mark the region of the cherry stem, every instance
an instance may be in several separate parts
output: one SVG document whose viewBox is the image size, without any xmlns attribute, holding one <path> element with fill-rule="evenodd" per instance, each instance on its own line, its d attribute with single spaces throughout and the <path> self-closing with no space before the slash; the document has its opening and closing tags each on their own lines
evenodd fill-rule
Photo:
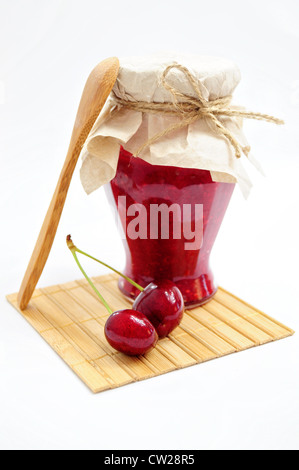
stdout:
<svg viewBox="0 0 299 470">
<path fill-rule="evenodd" d="M 68 236 L 66 240 L 69 240 L 71 244 L 71 249 L 69 245 L 69 247 L 74 253 L 76 252 L 81 254 L 97 262 L 111 270 L 125 279 L 131 284 L 141 291 L 141 292 L 144 291 L 144 288 L 134 281 L 122 273 L 100 260 L 84 252 L 76 247 L 73 243 L 70 236 Z M 68 241 L 66 242 L 69 243 Z"/>
<path fill-rule="evenodd" d="M 110 314 L 114 313 L 113 312 L 107 303 L 104 298 L 97 289 L 89 277 L 84 270 L 80 263 L 76 254 L 76 251 L 78 251 L 72 241 L 70 235 L 67 238 L 67 245 L 71 252 L 80 270 L 88 282 L 91 287 L 97 295 L 109 313 Z"/>
</svg>

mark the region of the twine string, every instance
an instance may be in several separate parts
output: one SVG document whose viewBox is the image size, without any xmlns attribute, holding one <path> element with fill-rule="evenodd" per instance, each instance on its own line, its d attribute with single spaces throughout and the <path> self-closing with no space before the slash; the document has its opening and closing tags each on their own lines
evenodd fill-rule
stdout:
<svg viewBox="0 0 299 470">
<path fill-rule="evenodd" d="M 239 117 L 249 119 L 271 122 L 278 125 L 284 124 L 284 121 L 267 114 L 240 110 L 231 107 L 232 96 L 227 96 L 214 100 L 206 100 L 202 95 L 198 81 L 196 79 L 187 68 L 179 64 L 172 64 L 165 68 L 161 78 L 161 83 L 164 88 L 172 94 L 172 102 L 163 103 L 138 101 L 130 101 L 119 98 L 114 94 L 113 99 L 115 102 L 123 107 L 140 112 L 149 113 L 171 115 L 181 117 L 180 122 L 173 124 L 150 138 L 139 147 L 135 153 L 136 156 L 140 155 L 143 150 L 155 142 L 167 135 L 188 126 L 199 119 L 205 118 L 212 122 L 216 134 L 221 136 L 229 141 L 234 150 L 236 158 L 240 158 L 243 152 L 247 157 L 250 151 L 250 147 L 241 145 L 230 130 L 220 121 L 219 116 Z M 171 69 L 178 69 L 186 76 L 196 93 L 196 97 L 192 97 L 180 91 L 171 85 L 167 80 L 167 76 Z"/>
</svg>

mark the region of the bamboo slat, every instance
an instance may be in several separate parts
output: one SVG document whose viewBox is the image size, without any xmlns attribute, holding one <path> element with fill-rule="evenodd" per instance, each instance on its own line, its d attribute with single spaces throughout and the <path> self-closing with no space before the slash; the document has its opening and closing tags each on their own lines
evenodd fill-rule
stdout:
<svg viewBox="0 0 299 470">
<path fill-rule="evenodd" d="M 221 288 L 210 302 L 201 307 L 186 311 L 181 325 L 167 338 L 160 340 L 155 349 L 140 357 L 130 357 L 116 351 L 107 343 L 104 333 L 104 327 L 108 314 L 85 280 L 80 280 L 36 290 L 26 310 L 20 311 L 17 305 L 17 293 L 7 296 L 8 300 L 36 330 L 52 348 L 94 393 L 114 388 L 210 360 L 292 335 L 294 331 Z M 96 285 L 114 310 L 131 307 L 131 301 L 123 297 L 117 287 L 117 276 L 111 274 L 93 279 Z"/>
</svg>

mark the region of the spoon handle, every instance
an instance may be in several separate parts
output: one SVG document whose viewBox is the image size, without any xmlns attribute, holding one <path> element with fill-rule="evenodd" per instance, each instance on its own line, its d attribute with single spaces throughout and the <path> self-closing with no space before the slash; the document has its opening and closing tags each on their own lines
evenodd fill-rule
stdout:
<svg viewBox="0 0 299 470">
<path fill-rule="evenodd" d="M 34 249 L 21 285 L 18 295 L 18 304 L 20 309 L 24 310 L 27 306 L 44 268 L 51 249 L 62 213 L 72 177 L 74 171 L 83 146 L 96 120 L 112 89 L 118 74 L 119 63 L 117 58 L 110 58 L 102 62 L 93 70 L 88 79 L 85 86 L 79 107 L 71 140 L 68 152 L 53 196 Z"/>
</svg>

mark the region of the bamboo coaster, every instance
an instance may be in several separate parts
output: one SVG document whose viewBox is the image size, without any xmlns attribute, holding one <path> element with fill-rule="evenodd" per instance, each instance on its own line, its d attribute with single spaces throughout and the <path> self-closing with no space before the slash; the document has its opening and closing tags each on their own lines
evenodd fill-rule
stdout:
<svg viewBox="0 0 299 470">
<path fill-rule="evenodd" d="M 7 300 L 12 304 L 94 393 L 103 391 L 186 367 L 293 335 L 294 331 L 258 310 L 221 288 L 210 302 L 201 307 L 186 311 L 182 323 L 169 337 L 159 341 L 157 347 L 143 357 L 129 357 L 113 350 L 107 342 L 104 335 L 104 325 L 108 315 L 106 310 L 101 304 L 85 280 L 81 280 L 36 290 L 29 305 L 25 311 L 20 311 L 17 306 L 17 294 L 7 295 Z M 114 274 L 93 279 L 95 283 L 113 310 L 130 307 L 130 302 L 122 296 L 117 287 L 117 278 Z"/>
</svg>

